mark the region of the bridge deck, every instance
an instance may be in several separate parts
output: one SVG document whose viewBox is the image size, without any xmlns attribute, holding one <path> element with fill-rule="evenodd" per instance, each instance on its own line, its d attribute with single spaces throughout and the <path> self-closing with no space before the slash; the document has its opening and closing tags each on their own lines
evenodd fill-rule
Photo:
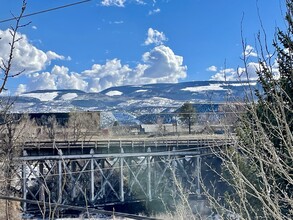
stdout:
<svg viewBox="0 0 293 220">
<path fill-rule="evenodd" d="M 52 141 L 30 142 L 26 142 L 22 149 L 25 150 L 25 156 L 48 156 L 59 155 L 61 150 L 63 155 L 99 154 L 121 153 L 121 148 L 123 148 L 124 153 L 145 153 L 149 148 L 153 152 L 161 152 L 173 150 L 175 148 L 178 150 L 187 150 L 191 148 L 203 148 L 220 146 L 232 143 L 232 139 L 222 135 L 215 135 L 213 136 L 180 136 L 149 138 L 132 138 L 106 139 L 102 139 L 87 141 Z"/>
</svg>

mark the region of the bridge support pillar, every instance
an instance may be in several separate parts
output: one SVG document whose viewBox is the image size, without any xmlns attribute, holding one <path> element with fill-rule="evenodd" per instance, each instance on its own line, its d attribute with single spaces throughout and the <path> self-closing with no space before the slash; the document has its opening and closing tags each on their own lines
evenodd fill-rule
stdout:
<svg viewBox="0 0 293 220">
<path fill-rule="evenodd" d="M 198 154 L 196 157 L 196 167 L 197 183 L 197 187 L 196 192 L 199 198 L 200 196 L 201 198 L 201 187 L 200 182 L 201 166 L 201 158 Z"/>
<path fill-rule="evenodd" d="M 71 178 L 71 184 L 73 188 L 72 187 L 71 195 L 71 199 L 74 200 L 76 198 L 77 194 L 77 188 L 76 184 L 78 183 L 76 183 L 74 178 Z M 71 171 L 72 175 L 71 173 L 72 177 L 73 177 L 73 176 L 76 172 L 76 161 L 72 161 L 71 164 Z"/>
<path fill-rule="evenodd" d="M 42 161 L 40 161 L 39 164 L 39 178 L 42 183 L 44 179 L 45 182 L 44 177 L 44 165 Z M 41 184 L 40 188 L 39 197 L 39 201 L 45 202 L 45 195 L 44 184 Z"/>
<path fill-rule="evenodd" d="M 62 201 L 62 187 L 63 189 L 62 182 L 62 154 L 63 156 L 62 150 L 58 150 L 58 153 L 60 157 L 58 161 L 58 203 L 60 203 L 61 205 Z"/>
<path fill-rule="evenodd" d="M 25 161 L 23 161 L 22 164 L 22 187 L 23 199 L 26 200 L 27 198 L 27 166 Z M 25 213 L 27 210 L 27 205 L 25 201 L 22 204 L 23 212 Z"/>
<path fill-rule="evenodd" d="M 147 172 L 148 176 L 147 189 L 148 197 L 149 201 L 152 201 L 152 191 L 151 176 L 151 156 L 149 156 L 151 155 L 147 156 Z M 148 148 L 147 152 L 150 153 L 151 153 L 151 148 Z"/>
<path fill-rule="evenodd" d="M 91 186 L 90 188 L 91 192 L 90 196 L 91 202 L 93 202 L 95 197 L 95 185 L 94 170 L 94 160 L 92 156 L 90 163 L 90 174 L 91 176 L 90 180 Z M 91 154 L 92 155 L 94 154 L 94 150 L 92 148 L 90 152 Z"/>
<path fill-rule="evenodd" d="M 124 176 L 123 172 L 124 166 L 123 168 L 124 164 L 124 157 L 121 157 L 120 160 L 120 191 L 119 189 L 120 193 L 120 198 L 121 202 L 124 202 Z M 124 152 L 123 148 L 121 146 L 121 154 L 125 153 Z"/>
</svg>

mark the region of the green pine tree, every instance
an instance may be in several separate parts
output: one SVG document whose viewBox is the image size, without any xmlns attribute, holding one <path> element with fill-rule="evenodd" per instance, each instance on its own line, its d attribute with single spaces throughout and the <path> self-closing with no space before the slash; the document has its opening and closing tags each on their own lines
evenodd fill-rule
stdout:
<svg viewBox="0 0 293 220">
<path fill-rule="evenodd" d="M 191 133 L 191 126 L 195 123 L 196 119 L 196 111 L 192 104 L 189 102 L 187 102 L 183 104 L 179 110 L 179 116 L 182 122 L 188 125 L 188 129 L 190 135 Z"/>
<path fill-rule="evenodd" d="M 255 92 L 258 98 L 257 102 L 248 102 L 246 106 L 247 108 L 247 113 L 240 117 L 240 123 L 237 129 L 237 133 L 238 141 L 236 147 L 229 148 L 222 157 L 223 161 L 222 179 L 227 183 L 228 187 L 226 191 L 226 200 L 216 212 L 227 213 L 227 209 L 233 213 L 237 213 L 240 219 L 293 219 L 293 37 L 293 0 L 286 0 L 287 10 L 285 19 L 288 27 L 284 31 L 277 28 L 276 39 L 273 43 L 276 56 L 273 58 L 277 64 L 273 68 L 268 59 L 260 59 L 259 63 L 260 67 L 258 72 L 259 82 L 262 88 Z"/>
</svg>

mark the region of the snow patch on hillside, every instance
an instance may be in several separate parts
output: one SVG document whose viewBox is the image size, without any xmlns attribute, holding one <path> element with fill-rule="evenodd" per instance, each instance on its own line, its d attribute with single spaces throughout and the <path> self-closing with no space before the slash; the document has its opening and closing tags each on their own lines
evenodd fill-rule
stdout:
<svg viewBox="0 0 293 220">
<path fill-rule="evenodd" d="M 79 96 L 75 93 L 68 93 L 63 95 L 62 94 L 61 100 L 71 100 Z"/>
<path fill-rule="evenodd" d="M 256 86 L 257 84 L 257 82 L 253 82 L 245 83 L 240 82 L 238 83 L 232 83 L 228 85 L 233 86 Z"/>
<path fill-rule="evenodd" d="M 115 90 L 111 91 L 110 91 L 105 94 L 108 96 L 119 96 L 123 94 L 122 92 Z"/>
<path fill-rule="evenodd" d="M 215 91 L 228 90 L 224 88 L 223 89 L 223 84 L 209 84 L 211 85 L 204 86 L 188 87 L 181 89 L 183 91 L 195 92 L 210 91 Z"/>
<path fill-rule="evenodd" d="M 21 96 L 26 97 L 36 98 L 40 100 L 40 101 L 44 101 L 44 102 L 48 101 L 52 101 L 58 96 L 58 92 L 49 92 L 45 93 L 31 93 L 21 94 Z"/>
<path fill-rule="evenodd" d="M 145 107 L 159 107 L 161 106 L 166 107 L 181 106 L 182 104 L 182 102 L 177 101 L 166 98 L 158 97 L 154 97 L 152 98 L 151 98 L 143 100 L 133 100 L 135 99 L 128 100 L 118 105 L 120 107 L 134 106 Z"/>
<path fill-rule="evenodd" d="M 141 89 L 134 92 L 138 93 L 147 92 L 149 90 L 143 89 Z"/>
</svg>

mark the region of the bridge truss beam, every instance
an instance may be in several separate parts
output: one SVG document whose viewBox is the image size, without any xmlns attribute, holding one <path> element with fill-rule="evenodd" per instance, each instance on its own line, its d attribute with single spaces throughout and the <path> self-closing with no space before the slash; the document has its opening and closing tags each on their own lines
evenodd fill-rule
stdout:
<svg viewBox="0 0 293 220">
<path fill-rule="evenodd" d="M 121 154 L 94 154 L 93 149 L 89 155 L 62 155 L 61 149 L 58 156 L 31 156 L 19 158 L 22 160 L 23 198 L 35 200 L 42 202 L 49 202 L 67 205 L 77 205 L 94 207 L 109 204 L 121 203 L 144 200 L 150 201 L 174 194 L 178 187 L 182 187 L 192 193 L 200 193 L 200 187 L 199 179 L 200 171 L 200 156 L 198 151 L 176 151 L 174 147 L 172 151 L 166 152 L 151 152 L 151 148 L 148 148 L 146 153 L 125 153 L 121 147 Z M 23 204 L 24 210 L 30 210 L 29 204 Z"/>
</svg>

